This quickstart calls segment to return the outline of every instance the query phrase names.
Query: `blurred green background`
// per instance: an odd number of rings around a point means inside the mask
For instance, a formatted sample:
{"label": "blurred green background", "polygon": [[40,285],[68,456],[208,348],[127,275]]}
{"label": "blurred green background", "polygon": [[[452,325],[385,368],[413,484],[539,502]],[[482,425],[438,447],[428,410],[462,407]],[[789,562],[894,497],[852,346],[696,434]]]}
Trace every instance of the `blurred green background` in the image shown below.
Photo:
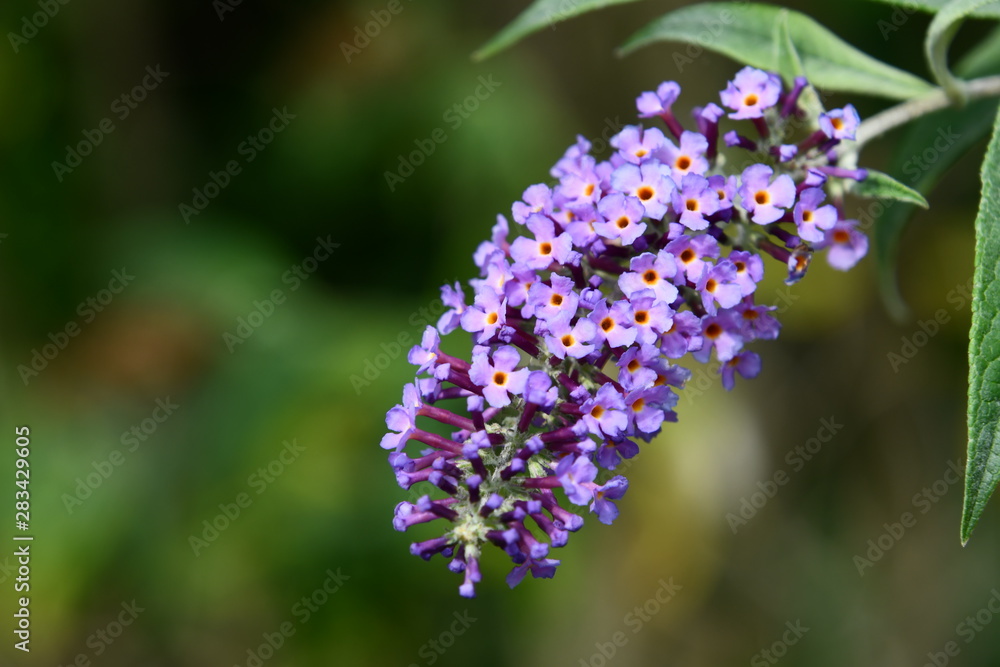
{"label": "blurred green background", "polygon": [[[0,259],[1,515],[9,522],[0,535],[0,664],[140,666],[265,665],[674,665],[767,664],[808,665],[925,665],[936,652],[938,664],[995,665],[1000,657],[1000,625],[986,605],[1000,585],[1000,510],[992,507],[967,549],[959,547],[960,484],[950,484],[949,461],[963,466],[968,302],[959,290],[970,278],[981,143],[951,171],[902,239],[901,285],[915,315],[902,325],[890,320],[879,300],[871,257],[849,274],[837,274],[817,260],[806,280],[787,291],[772,275],[759,300],[781,305],[784,332],[777,342],[756,345],[765,372],[729,394],[697,374],[673,424],[634,461],[620,520],[610,528],[591,520],[563,551],[558,576],[506,589],[507,556],[488,553],[477,600],[458,597],[459,576],[407,553],[412,536],[391,530],[392,508],[409,495],[397,487],[379,444],[385,415],[413,374],[397,342],[417,339],[442,282],[472,277],[471,252],[527,185],[540,181],[578,133],[597,138],[634,119],[634,97],[668,78],[684,85],[684,108],[713,99],[739,66],[707,52],[679,70],[673,55],[685,47],[662,44],[623,60],[611,53],[635,28],[680,3],[636,3],[561,24],[482,64],[468,56],[527,3],[410,2],[357,53],[343,50],[387,3],[67,2],[33,34],[24,29],[39,4],[15,0],[0,7]],[[913,15],[884,37],[889,6],[847,0],[836,3],[792,3],[875,56],[925,76],[921,47],[927,16]],[[31,654],[15,651],[14,428],[31,428]],[[734,534],[727,517],[780,470],[789,480]],[[403,182],[388,184],[385,175],[439,127],[445,139]],[[889,362],[940,308],[949,319],[905,364]],[[824,418],[842,426],[806,463],[789,454],[819,435]],[[480,87],[481,76],[496,87],[471,113],[445,115]],[[866,149],[864,164],[886,168],[895,136]],[[884,534],[906,511],[916,518],[899,539]],[[669,581],[682,587],[666,606],[650,602]],[[780,646],[787,624],[809,628],[793,646]],[[957,53],[988,28],[977,24],[961,32]],[[857,97],[863,117],[883,108],[878,99]],[[323,244],[339,244],[324,261],[307,261]],[[121,290],[113,272],[134,276]],[[954,641],[958,658],[941,653]]]}

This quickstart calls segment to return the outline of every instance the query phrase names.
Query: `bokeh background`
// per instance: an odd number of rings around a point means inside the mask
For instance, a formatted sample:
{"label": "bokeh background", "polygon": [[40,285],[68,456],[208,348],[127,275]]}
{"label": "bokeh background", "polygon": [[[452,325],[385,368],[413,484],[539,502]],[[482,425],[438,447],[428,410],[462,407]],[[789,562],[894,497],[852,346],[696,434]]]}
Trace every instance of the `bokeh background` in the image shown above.
{"label": "bokeh background", "polygon": [[[443,282],[472,277],[471,252],[527,185],[540,181],[577,133],[597,138],[634,119],[634,96],[668,78],[684,85],[683,107],[713,99],[739,66],[710,52],[679,68],[668,43],[619,60],[612,50],[636,29],[681,2],[638,2],[558,25],[481,64],[468,56],[527,3],[412,2],[349,60],[343,48],[386,2],[67,2],[26,42],[10,43],[39,4],[12,0],[0,10],[0,313],[0,489],[0,546],[0,664],[142,666],[275,665],[667,665],[774,664],[764,655],[792,624],[809,629],[796,643],[770,656],[786,665],[923,665],[954,640],[959,657],[937,656],[938,664],[994,665],[1000,655],[1000,619],[983,610],[1000,585],[1000,509],[992,506],[968,548],[958,545],[961,492],[948,463],[963,466],[968,298],[982,140],[949,172],[902,239],[900,281],[913,315],[896,323],[880,302],[871,257],[847,275],[815,262],[806,280],[787,291],[776,279],[761,288],[760,301],[779,304],[784,327],[780,340],[756,345],[765,373],[728,394],[702,373],[677,408],[681,418],[636,459],[619,521],[609,528],[591,520],[563,552],[558,576],[506,589],[507,557],[489,553],[477,600],[458,597],[459,576],[408,555],[411,536],[391,530],[392,507],[409,495],[397,487],[379,446],[385,414],[413,373],[397,343],[417,340]],[[835,3],[788,2],[880,58],[925,76],[921,45],[928,18],[917,13],[885,35],[890,6],[846,0]],[[14,426],[31,428],[31,654],[14,651]],[[726,517],[780,470],[789,480],[735,533]],[[385,174],[439,127],[447,138],[403,181],[388,185]],[[231,160],[241,169],[196,215],[181,212]],[[904,363],[890,361],[940,308],[949,320]],[[500,84],[459,124],[445,112],[474,93],[482,77]],[[819,435],[824,419],[841,426],[801,467],[786,456]],[[295,116],[260,151],[244,143],[271,123],[276,109]],[[123,118],[122,96],[141,84],[149,67],[166,73]],[[52,167],[89,135],[102,139],[69,173]],[[289,278],[320,243],[340,245],[305,278]],[[898,134],[870,146],[863,162],[887,169]],[[39,373],[25,374],[35,352],[60,342]],[[991,27],[973,24],[959,35],[958,54]],[[906,511],[917,519],[899,538],[883,536]],[[649,602],[670,581],[682,587],[667,605]],[[107,290],[116,270],[135,277],[118,294]],[[859,96],[851,100],[868,116],[886,103]],[[240,318],[260,324],[240,333]],[[267,308],[276,289],[285,301]],[[107,118],[114,131],[94,133]]]}

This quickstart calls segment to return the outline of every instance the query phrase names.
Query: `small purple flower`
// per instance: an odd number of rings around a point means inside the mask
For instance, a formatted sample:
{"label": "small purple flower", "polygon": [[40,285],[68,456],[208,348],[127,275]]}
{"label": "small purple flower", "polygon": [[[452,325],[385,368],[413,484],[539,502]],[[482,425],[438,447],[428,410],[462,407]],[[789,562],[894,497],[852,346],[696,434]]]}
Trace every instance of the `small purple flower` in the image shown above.
{"label": "small purple flower", "polygon": [[686,174],[704,174],[708,168],[708,161],[705,157],[708,147],[707,139],[702,134],[689,131],[685,131],[681,136],[678,147],[667,139],[660,153],[662,161],[671,169],[674,181],[679,183]]}
{"label": "small purple flower", "polygon": [[668,388],[661,385],[639,389],[632,391],[626,396],[625,401],[628,407],[631,420],[637,430],[643,433],[652,435],[658,432],[665,418],[664,411],[660,406],[671,402],[669,397],[673,395]]}
{"label": "small purple flower", "polygon": [[742,349],[743,343],[737,324],[729,311],[724,311],[715,316],[708,316],[702,319],[702,335],[705,343],[701,349],[694,353],[694,357],[703,363],[707,363],[712,350],[716,350],[716,356],[720,362],[727,362],[732,358]]}
{"label": "small purple flower", "polygon": [[600,522],[609,525],[617,518],[619,511],[617,506],[611,501],[621,499],[628,489],[628,482],[626,478],[620,475],[611,479],[604,485],[597,488],[593,496],[593,501],[590,506],[590,510],[596,513]]}
{"label": "small purple flower", "polygon": [[587,456],[582,455],[577,457],[568,456],[559,461],[555,469],[555,475],[570,501],[577,505],[586,505],[594,499],[594,493],[589,484],[593,482],[597,475],[598,470]]}
{"label": "small purple flower", "polygon": [[632,311],[632,322],[637,332],[636,340],[641,344],[645,345],[654,344],[660,333],[669,329],[672,323],[673,312],[667,303],[660,301],[652,290],[642,290],[632,294],[629,299]]}
{"label": "small purple flower", "polygon": [[550,352],[561,360],[567,356],[579,359],[587,356],[595,349],[591,343],[595,339],[597,327],[593,322],[585,318],[579,319],[574,326],[570,326],[568,316],[549,322],[550,335],[546,336],[545,340]]}
{"label": "small purple flower", "polygon": [[660,84],[655,92],[644,92],[635,100],[640,119],[658,116],[671,111],[672,104],[678,99],[681,89],[677,82],[669,81]]}
{"label": "small purple flower", "polygon": [[650,367],[659,356],[659,352],[655,346],[649,345],[630,347],[619,359],[617,363],[619,370],[619,381],[626,391],[632,391],[652,387],[656,381],[657,377],[656,371]]}
{"label": "small purple flower", "polygon": [[506,300],[501,298],[499,294],[490,287],[483,287],[476,296],[474,306],[465,309],[461,317],[461,325],[464,330],[473,333],[480,332],[477,341],[482,344],[488,342],[506,322]]}
{"label": "small purple flower", "polygon": [[601,236],[610,240],[619,239],[623,245],[630,245],[646,231],[647,225],[642,221],[645,211],[640,199],[620,194],[612,194],[602,199],[598,205],[599,212],[607,221],[593,224],[594,230]]}
{"label": "small purple flower", "polygon": [[576,172],[565,175],[561,180],[558,190],[558,202],[563,206],[573,210],[589,204],[596,204],[604,193],[601,185],[602,177],[598,174],[595,160],[588,156],[581,161],[580,169]]}
{"label": "small purple flower", "polygon": [[741,287],[737,280],[736,267],[730,260],[724,259],[709,270],[702,273],[701,279],[698,281],[697,288],[701,296],[703,305],[709,314],[715,314],[717,310],[717,305],[723,308],[731,308],[740,302],[742,295]]}
{"label": "small purple flower", "polygon": [[660,337],[660,352],[666,357],[672,359],[679,359],[689,352],[693,352],[701,349],[703,342],[701,320],[692,312],[686,310],[675,313],[671,327]]}
{"label": "small purple flower", "polygon": [[410,435],[416,428],[416,421],[417,411],[423,404],[413,383],[407,383],[403,388],[403,403],[395,406],[388,411],[385,419],[387,427],[392,431],[383,437],[380,444],[383,449],[392,449],[399,453],[405,445]]}
{"label": "small purple flower", "polygon": [[670,142],[658,128],[648,128],[644,129],[640,126],[627,126],[610,140],[611,145],[618,150],[618,154],[624,161],[634,164],[640,164],[645,161],[653,158],[655,153]]}
{"label": "small purple flower", "polygon": [[526,226],[534,233],[535,238],[518,237],[511,245],[511,255],[516,262],[532,269],[539,270],[547,268],[554,261],[564,264],[572,263],[573,256],[577,254],[572,251],[572,241],[568,233],[556,235],[553,220],[541,214],[533,214],[527,218]]}
{"label": "small purple flower", "polygon": [[574,290],[573,280],[554,273],[551,278],[551,286],[538,281],[532,285],[525,308],[521,311],[524,317],[538,317],[546,321],[554,320],[560,317],[570,317],[576,313],[579,302],[579,296]]}
{"label": "small purple flower", "polygon": [[744,251],[732,251],[728,258],[733,264],[736,269],[736,280],[740,287],[742,296],[747,296],[755,291],[758,283],[763,279],[764,273],[763,261],[759,255]]}
{"label": "small purple flower", "polygon": [[442,314],[437,323],[437,327],[442,335],[446,335],[459,327],[462,315],[467,307],[464,300],[464,295],[460,282],[455,282],[454,287],[446,284],[441,287],[441,302],[449,308]]}
{"label": "small purple flower", "polygon": [[662,164],[656,161],[650,161],[641,165],[625,164],[614,171],[611,176],[611,184],[614,189],[629,196],[637,198],[641,201],[644,207],[646,216],[656,220],[661,220],[668,210],[675,187],[670,170]]}
{"label": "small purple flower", "polygon": [[609,308],[607,301],[602,299],[595,307],[588,318],[596,325],[596,340],[606,341],[611,348],[629,347],[635,342],[637,332],[631,325],[631,318],[628,303],[624,301],[617,302],[614,306]]}
{"label": "small purple flower", "polygon": [[761,368],[761,360],[758,354],[751,351],[743,351],[736,355],[724,364],[721,369],[721,373],[722,383],[725,389],[731,391],[735,384],[735,373],[737,372],[746,379],[753,379],[759,375]]}
{"label": "small purple flower", "polygon": [[572,173],[577,169],[581,159],[587,156],[591,148],[591,144],[586,138],[581,135],[577,135],[575,144],[571,145],[564,153],[563,157],[550,169],[550,175],[555,178],[559,179],[568,173]]}
{"label": "small purple flower", "polygon": [[547,411],[554,407],[558,398],[558,388],[554,386],[551,378],[544,371],[531,371],[528,378],[523,394],[524,399],[541,407]]}
{"label": "small purple flower", "polygon": [[523,579],[526,574],[530,571],[533,578],[551,578],[555,575],[556,568],[562,561],[548,558],[538,559],[530,559],[515,568],[506,576],[506,582],[510,588],[516,587]]}
{"label": "small purple flower", "polygon": [[781,163],[790,161],[795,158],[798,153],[798,146],[791,144],[783,144],[772,149]]}
{"label": "small purple flower", "polygon": [[717,258],[720,253],[717,241],[709,235],[704,234],[694,237],[684,235],[680,236],[669,243],[665,249],[674,255],[677,261],[678,270],[675,282],[679,285],[688,282],[697,283],[707,264],[705,258]]}
{"label": "small purple flower", "polygon": [[622,459],[630,459],[635,457],[639,452],[639,446],[633,441],[627,438],[619,440],[608,440],[598,449],[595,457],[598,465],[608,470],[613,470],[620,464]]}
{"label": "small purple flower", "polygon": [[718,199],[718,206],[719,210],[725,210],[733,207],[738,185],[738,180],[736,176],[725,176],[717,174],[709,177],[709,186],[716,192]]}
{"label": "small purple flower", "polygon": [[483,269],[485,278],[479,279],[473,279],[469,281],[476,291],[481,291],[484,286],[491,288],[498,294],[504,294],[506,283],[513,278],[513,273],[509,264],[503,254],[498,252],[490,257]]}
{"label": "small purple flower", "polygon": [[729,83],[726,90],[721,93],[721,99],[724,105],[735,111],[728,116],[735,120],[762,118],[765,111],[777,104],[781,91],[781,80],[777,75],[750,67],[746,67],[738,73],[733,81]]}
{"label": "small purple flower", "polygon": [[825,194],[821,188],[809,188],[802,191],[793,212],[798,234],[802,240],[812,243],[818,243],[823,241],[825,237],[825,232],[833,228],[839,217],[836,207],[831,204],[820,206],[825,198]]}
{"label": "small purple flower", "polygon": [[481,581],[481,576],[477,558],[469,558],[466,564],[464,581],[459,588],[459,593],[463,598],[475,598],[475,584]]}
{"label": "small purple flower", "polygon": [[438,357],[438,350],[440,343],[440,337],[438,331],[433,327],[428,325],[425,329],[420,344],[415,346],[409,351],[407,359],[410,364],[418,366],[417,374],[423,373],[429,370],[435,363]]}
{"label": "small purple flower", "polygon": [[598,391],[596,395],[584,402],[580,409],[583,414],[583,420],[590,433],[602,437],[616,437],[628,426],[628,418],[625,412],[626,407],[622,395],[610,384],[604,384]]}
{"label": "small purple flower", "polygon": [[854,140],[857,129],[860,123],[860,118],[857,111],[853,105],[849,104],[841,109],[836,109],[820,114],[819,119],[820,129],[828,138],[838,140]]}
{"label": "small purple flower", "polygon": [[857,220],[842,220],[837,223],[832,230],[827,231],[825,242],[828,246],[827,261],[833,268],[843,271],[849,270],[866,255],[868,248],[868,240],[866,236],[856,229]]}
{"label": "small purple flower", "polygon": [[681,182],[681,187],[673,194],[673,204],[675,211],[680,213],[679,222],[689,229],[696,231],[705,230],[708,226],[707,217],[717,212],[719,208],[719,199],[717,191],[710,187],[709,180],[699,175],[691,173],[684,176]]}
{"label": "small purple flower", "polygon": [[525,224],[530,215],[540,213],[547,216],[551,214],[553,209],[553,192],[546,184],[535,184],[525,190],[522,196],[523,201],[515,202],[512,207],[512,214],[515,221],[520,224]]}
{"label": "small purple flower", "polygon": [[512,277],[505,282],[503,286],[503,293],[507,300],[508,305],[512,307],[520,307],[525,305],[531,292],[532,287],[538,283],[539,279],[535,271],[523,266],[516,266],[511,269]]}
{"label": "small purple flower", "polygon": [[484,351],[473,355],[473,360],[468,377],[477,385],[483,388],[483,394],[486,400],[492,407],[501,408],[510,404],[510,394],[518,395],[523,392],[529,375],[528,368],[515,370],[520,360],[517,350],[511,346],[502,346],[493,353],[492,364]]}
{"label": "small purple flower", "polygon": [[777,221],[784,213],[783,209],[790,207],[795,202],[796,189],[791,177],[786,174],[781,174],[771,182],[772,168],[762,164],[755,164],[743,171],[739,192],[743,206],[751,213],[753,222],[760,224],[767,224]]}
{"label": "small purple flower", "polygon": [[627,297],[631,297],[635,293],[641,290],[652,290],[658,299],[668,304],[672,304],[677,299],[678,291],[675,285],[671,281],[676,277],[677,269],[675,257],[665,250],[661,250],[655,256],[651,253],[644,253],[630,260],[630,271],[623,274],[619,277],[618,286]]}
{"label": "small purple flower", "polygon": [[776,310],[776,306],[754,305],[750,299],[746,300],[734,308],[734,312],[742,319],[741,335],[748,340],[753,339],[776,339],[780,331],[780,322],[769,313]]}
{"label": "small purple flower", "polygon": [[565,227],[570,236],[575,247],[585,250],[590,250],[596,253],[603,252],[603,245],[595,246],[596,243],[601,241],[594,227],[595,222],[605,222],[598,212],[596,206],[587,206],[575,210],[574,220]]}

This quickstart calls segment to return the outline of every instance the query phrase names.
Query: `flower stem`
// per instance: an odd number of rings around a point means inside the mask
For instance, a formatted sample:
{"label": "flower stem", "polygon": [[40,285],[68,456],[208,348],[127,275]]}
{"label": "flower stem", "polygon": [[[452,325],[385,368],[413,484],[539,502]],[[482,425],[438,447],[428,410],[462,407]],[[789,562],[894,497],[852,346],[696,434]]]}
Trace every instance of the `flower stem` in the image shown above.
{"label": "flower stem", "polygon": [[[931,91],[885,110],[862,122],[858,130],[855,143],[847,147],[843,154],[856,153],[867,143],[898,127],[918,118],[946,108],[952,105],[952,100],[943,88],[936,88]],[[1000,76],[989,76],[965,82],[963,86],[967,101],[1000,96]]]}

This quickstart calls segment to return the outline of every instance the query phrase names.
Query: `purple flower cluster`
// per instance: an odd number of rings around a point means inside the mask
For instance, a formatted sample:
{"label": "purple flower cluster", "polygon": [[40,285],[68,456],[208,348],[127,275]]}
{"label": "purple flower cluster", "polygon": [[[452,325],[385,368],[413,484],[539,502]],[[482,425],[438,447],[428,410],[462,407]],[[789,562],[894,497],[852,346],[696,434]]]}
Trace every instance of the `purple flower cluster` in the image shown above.
{"label": "purple flower cluster", "polygon": [[[867,241],[854,220],[843,220],[837,180],[865,178],[865,172],[836,166],[836,145],[853,137],[860,120],[852,106],[811,116],[798,103],[807,82],[798,79],[789,91],[773,73],[745,67],[720,95],[730,119],[751,122],[753,138],[734,131],[719,135],[725,109],[713,103],[693,110],[696,131],[685,129],[672,111],[681,87],[670,81],[636,99],[641,118],[661,118],[670,136],[656,127],[626,126],[611,141],[614,153],[599,162],[581,136],[550,171],[557,185],[533,184],[512,207],[513,229],[502,215],[474,256],[481,277],[470,281],[471,304],[459,283],[441,289],[447,311],[408,354],[419,378],[404,387],[403,402],[387,412],[388,434],[381,440],[402,489],[423,483],[432,492],[396,506],[394,527],[399,530],[443,518],[448,527],[443,536],[412,544],[411,553],[427,559],[438,553],[450,558],[450,570],[464,574],[460,595],[474,597],[482,546],[489,542],[506,551],[515,566],[506,579],[514,587],[524,576],[551,577],[560,561],[550,557],[584,521],[567,506],[588,507],[602,523],[611,524],[629,484],[622,475],[607,475],[659,433],[665,421],[676,421],[677,393],[691,373],[674,362],[689,355],[701,364],[717,358],[724,387],[732,389],[737,374],[748,379],[760,373],[760,357],[746,347],[752,340],[777,338],[780,326],[769,306],[754,303],[767,255],[786,264],[788,284],[802,278],[814,252],[824,249],[832,267],[846,271],[866,253]],[[471,362],[442,352],[439,338],[460,328],[473,336]],[[422,428],[426,418],[453,430],[447,436]],[[727,173],[726,164],[743,158],[746,167]],[[410,441],[423,445],[415,457],[405,450]]]}

